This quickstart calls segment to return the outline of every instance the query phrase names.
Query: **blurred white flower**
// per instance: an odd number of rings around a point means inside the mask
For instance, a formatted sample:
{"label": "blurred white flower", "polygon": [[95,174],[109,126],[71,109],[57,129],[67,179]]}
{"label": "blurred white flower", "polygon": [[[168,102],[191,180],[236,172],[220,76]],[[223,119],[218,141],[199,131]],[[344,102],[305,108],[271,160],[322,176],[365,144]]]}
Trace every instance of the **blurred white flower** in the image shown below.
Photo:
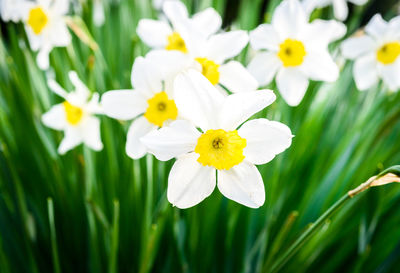
{"label": "blurred white flower", "polygon": [[[240,62],[232,60],[227,63],[227,60],[238,55],[248,43],[248,34],[244,31],[234,31],[215,34],[221,27],[221,18],[215,10],[210,8],[196,14],[189,19],[186,7],[180,1],[165,1],[163,9],[172,25],[171,27],[167,22],[144,19],[140,21],[137,31],[139,35],[145,43],[154,48],[163,48],[167,50],[179,51],[187,57],[189,67],[196,69],[201,72],[214,85],[220,84],[232,92],[252,91],[258,89],[258,84],[256,80]],[[219,91],[226,92],[223,88],[219,87]]]}
{"label": "blurred white flower", "polygon": [[302,6],[298,0],[284,0],[276,9],[273,15],[271,24],[262,24],[250,33],[250,44],[256,50],[265,50],[257,53],[248,66],[249,70],[258,81],[260,85],[265,85],[271,82],[276,74],[276,80],[277,86],[282,96],[289,105],[296,106],[300,103],[304,96],[310,80],[333,82],[339,77],[339,68],[333,60],[328,51],[328,44],[342,37],[346,31],[346,27],[341,23],[334,20],[327,21],[318,19],[308,24],[308,18]]}
{"label": "blurred white flower", "polygon": [[63,0],[51,1],[49,0],[38,0],[34,1],[25,1],[21,3],[21,7],[23,14],[22,20],[24,21],[27,34],[31,48],[35,51],[39,51],[37,58],[38,65],[43,71],[49,68],[49,54],[53,47],[63,47],[69,45],[71,42],[71,36],[67,27],[64,15],[68,12],[69,6],[69,0]]}
{"label": "blurred white flower", "polygon": [[382,78],[384,83],[392,90],[395,91],[400,88],[400,16],[395,17],[388,22],[382,19],[381,14],[375,14],[365,28],[365,33],[359,36],[352,37],[344,41],[341,45],[342,54],[349,59],[355,60],[353,68],[353,73],[356,85],[359,90],[365,90],[371,87],[378,82],[379,78]]}
{"label": "blurred white flower", "polygon": [[77,76],[76,72],[71,71],[69,74],[70,79],[75,88],[73,92],[68,93],[53,80],[49,80],[48,83],[49,87],[58,95],[66,100],[62,103],[55,105],[47,112],[42,117],[42,122],[47,126],[56,130],[64,130],[64,137],[58,149],[59,154],[64,154],[73,148],[83,143],[92,149],[98,151],[103,148],[100,132],[100,121],[94,114],[102,114],[102,110],[99,103],[99,97],[98,93],[94,93],[90,99],[90,92]]}
{"label": "blurred white flower", "polygon": [[348,9],[347,2],[349,2],[356,5],[363,5],[369,0],[303,0],[303,4],[305,7],[307,13],[309,14],[316,8],[322,8],[331,5],[333,6],[334,15],[337,20],[343,21],[347,19],[348,15]]}
{"label": "blurred white flower", "polygon": [[25,0],[0,0],[0,13],[2,20],[7,22],[8,21],[19,22],[22,18],[22,4]]}
{"label": "blurred white flower", "polygon": [[177,50],[186,53],[187,50],[185,42],[181,35],[180,31],[185,28],[187,24],[193,25],[205,39],[216,32],[220,29],[222,22],[220,15],[212,8],[208,8],[196,14],[189,18],[188,12],[185,5],[179,1],[168,0],[163,2],[163,11],[168,21],[148,19],[141,19],[138,24],[137,33],[143,42],[152,48],[158,49]]}
{"label": "blurred white flower", "polygon": [[157,159],[165,161],[177,157],[169,175],[167,195],[169,202],[180,208],[189,208],[199,203],[212,193],[218,179],[218,188],[224,196],[246,206],[254,208],[260,207],[265,202],[265,191],[262,178],[255,165],[267,163],[290,146],[293,137],[289,128],[281,123],[264,119],[246,120],[269,105],[275,100],[275,96],[271,90],[262,90],[239,93],[228,96],[224,96],[203,76],[198,71],[190,70],[177,76],[174,85],[175,101],[180,113],[186,120],[173,121],[169,126],[153,131],[142,138],[151,153],[155,155]]}
{"label": "blurred white flower", "polygon": [[[169,88],[170,84],[167,84],[169,75],[164,75],[157,69],[158,65],[162,65],[163,59],[159,58],[157,63],[153,63],[151,60],[141,57],[137,57],[132,67],[131,82],[134,90],[117,90],[109,91],[102,95],[101,103],[107,116],[120,120],[134,120],[129,129],[127,137],[126,152],[131,158],[136,159],[143,157],[147,152],[146,148],[142,143],[140,138],[148,133],[161,127],[169,122],[178,118],[178,111],[174,102],[172,89]],[[165,66],[174,66],[167,63]]]}

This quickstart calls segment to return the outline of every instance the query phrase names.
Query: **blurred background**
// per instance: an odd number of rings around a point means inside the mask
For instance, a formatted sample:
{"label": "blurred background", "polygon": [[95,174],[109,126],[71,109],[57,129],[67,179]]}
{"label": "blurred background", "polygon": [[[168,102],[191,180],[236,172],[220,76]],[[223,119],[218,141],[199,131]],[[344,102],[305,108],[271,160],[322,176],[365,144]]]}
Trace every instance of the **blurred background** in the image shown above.
{"label": "blurred background", "polygon": [[[67,90],[73,90],[67,72],[74,69],[92,91],[103,93],[108,90],[130,87],[130,72],[135,57],[143,55],[149,50],[139,39],[135,31],[140,18],[157,18],[159,13],[151,1],[139,0],[101,1],[105,17],[104,25],[96,23],[94,1],[75,1],[71,6],[71,16],[81,35],[72,32],[73,42],[70,46],[53,50],[50,57],[51,71],[39,71],[35,61],[36,55],[29,48],[23,24],[1,22],[0,59],[0,272],[265,272],[273,272],[276,261],[304,230],[345,193],[387,167],[400,163],[400,93],[389,92],[383,83],[365,92],[357,91],[352,76],[352,63],[342,60],[335,43],[330,47],[342,69],[340,78],[333,84],[312,82],[302,104],[294,108],[287,106],[277,92],[277,101],[257,115],[288,124],[295,136],[292,146],[269,163],[259,167],[266,187],[266,202],[260,209],[249,209],[225,198],[217,191],[196,207],[180,210],[171,206],[166,199],[167,177],[173,162],[159,162],[151,156],[132,161],[125,153],[126,134],[129,124],[101,116],[104,149],[99,153],[80,146],[62,157],[56,153],[63,134],[52,130],[41,124],[41,115],[62,100],[47,88],[46,77],[54,77]],[[321,227],[318,231],[278,272],[398,272],[400,267],[400,186],[388,185],[361,194],[352,199]],[[261,23],[270,21],[274,9],[281,1],[247,0],[185,0],[190,14],[212,6],[222,15],[224,28],[252,30]],[[380,13],[387,20],[399,14],[399,2],[395,0],[371,0],[364,6],[349,5],[350,12],[346,22],[349,36],[366,24],[375,13]],[[313,11],[312,18],[333,19],[332,7]],[[252,53],[247,47],[237,59],[246,65]],[[268,88],[277,90],[273,82]]]}

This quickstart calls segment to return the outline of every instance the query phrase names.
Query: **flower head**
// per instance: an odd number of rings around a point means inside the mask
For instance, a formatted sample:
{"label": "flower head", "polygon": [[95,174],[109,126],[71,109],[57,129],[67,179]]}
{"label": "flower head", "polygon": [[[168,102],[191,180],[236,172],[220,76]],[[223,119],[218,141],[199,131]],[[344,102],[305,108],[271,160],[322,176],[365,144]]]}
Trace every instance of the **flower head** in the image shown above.
{"label": "flower head", "polygon": [[365,27],[365,33],[361,35],[349,38],[342,43],[341,48],[342,53],[346,58],[355,60],[353,68],[353,73],[356,85],[359,90],[365,90],[371,87],[378,82],[379,78],[382,78],[384,83],[392,90],[397,90],[400,86],[400,16],[395,17],[388,22],[384,21],[380,15],[376,14]]}
{"label": "flower head", "polygon": [[250,44],[255,50],[259,50],[249,64],[248,69],[258,81],[261,86],[270,83],[276,74],[276,82],[279,90],[282,96],[289,105],[294,106],[298,105],[304,96],[307,89],[309,79],[322,81],[333,82],[338,78],[339,70],[328,51],[328,44],[344,35],[347,29],[343,24],[333,20],[326,21],[317,19],[310,23],[303,7],[298,0],[284,0],[276,9],[273,15],[271,24],[262,24],[250,33]]}
{"label": "flower head", "polygon": [[[248,34],[244,31],[234,31],[217,33],[220,29],[222,20],[220,16],[214,9],[210,8],[195,14],[190,19],[187,10],[182,2],[169,0],[164,2],[163,10],[167,17],[169,22],[146,19],[140,20],[137,31],[139,36],[146,44],[153,48],[162,49],[169,51],[177,51],[184,55],[180,58],[187,58],[186,66],[182,67],[182,71],[191,68],[197,69],[214,85],[223,86],[232,92],[239,92],[247,90],[256,90],[258,86],[257,82],[243,66],[242,64],[236,61],[227,61],[238,55],[248,43]],[[220,90],[225,92],[221,86]]]}
{"label": "flower head", "polygon": [[64,15],[68,12],[69,6],[69,0],[63,0],[51,1],[45,0],[38,0],[33,2],[29,1],[23,1],[20,6],[23,12],[22,19],[24,21],[27,34],[31,48],[35,51],[39,51],[37,58],[37,62],[39,67],[44,70],[49,67],[49,54],[53,47],[63,47],[69,45],[71,42],[71,37],[67,27]]}
{"label": "flower head", "polygon": [[56,130],[64,130],[64,137],[57,151],[61,154],[64,154],[76,146],[82,143],[97,151],[102,149],[103,145],[101,141],[100,130],[100,121],[94,114],[101,114],[102,110],[99,104],[99,95],[95,93],[90,97],[90,92],[86,86],[81,81],[75,72],[71,71],[69,77],[75,88],[75,90],[68,93],[53,80],[48,81],[49,87],[58,95],[66,100],[62,103],[55,105],[47,112],[42,117],[42,122],[47,126]]}
{"label": "flower head", "polygon": [[171,170],[168,181],[167,197],[172,204],[180,208],[186,208],[196,205],[212,193],[216,185],[218,175],[218,187],[222,194],[231,199],[249,207],[255,208],[260,206],[264,203],[265,195],[263,180],[255,165],[267,163],[291,145],[292,134],[289,128],[281,123],[261,118],[247,121],[251,116],[263,109],[275,100],[275,96],[271,90],[262,90],[245,92],[224,96],[203,76],[198,71],[190,70],[177,76],[174,86],[175,101],[180,114],[186,120],[177,120],[158,130],[153,131],[142,138],[150,153],[154,154],[159,160],[167,160],[178,157]]}
{"label": "flower head", "polygon": [[[173,55],[179,53],[168,54],[166,59],[164,53],[159,51],[150,52],[146,58],[140,57],[136,58],[132,69],[131,82],[134,90],[117,90],[109,91],[103,94],[101,102],[104,108],[105,114],[110,117],[121,120],[133,120],[128,132],[126,147],[127,154],[132,158],[136,159],[140,158],[146,154],[147,150],[140,138],[150,132],[164,126],[174,120],[179,119],[178,110],[175,103],[170,81],[175,75],[174,71],[182,65],[172,61],[178,59]],[[165,70],[160,68],[165,66]],[[167,67],[169,69],[167,74]]]}
{"label": "flower head", "polygon": [[205,39],[219,30],[223,21],[220,16],[212,7],[195,14],[190,19],[185,5],[182,2],[174,0],[168,0],[161,3],[164,14],[166,15],[167,21],[163,20],[141,19],[139,22],[137,29],[137,33],[144,43],[150,47],[156,49],[176,50],[187,54],[186,43],[180,32],[190,25],[196,29]]}

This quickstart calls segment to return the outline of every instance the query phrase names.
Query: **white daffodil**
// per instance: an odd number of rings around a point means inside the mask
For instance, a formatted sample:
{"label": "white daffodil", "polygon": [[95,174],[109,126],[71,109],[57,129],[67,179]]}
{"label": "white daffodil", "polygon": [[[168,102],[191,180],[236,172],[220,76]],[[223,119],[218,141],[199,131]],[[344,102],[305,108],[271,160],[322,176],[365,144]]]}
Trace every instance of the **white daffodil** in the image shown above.
{"label": "white daffodil", "polygon": [[248,43],[248,34],[244,31],[234,31],[215,34],[220,28],[221,24],[221,19],[218,13],[214,9],[210,8],[196,14],[191,18],[189,18],[186,7],[179,1],[165,1],[163,9],[171,25],[166,22],[147,19],[142,19],[139,23],[137,31],[142,40],[148,45],[153,48],[164,49],[168,51],[178,51],[182,53],[181,59],[184,57],[188,59],[187,64],[183,69],[194,68],[202,72],[204,76],[208,79],[215,85],[220,84],[232,92],[239,92],[258,89],[258,83],[241,63],[233,60],[227,61],[229,59],[237,56]]}
{"label": "white daffodil", "polygon": [[201,35],[206,38],[218,31],[220,29],[222,22],[220,15],[212,8],[208,8],[194,15],[190,19],[186,7],[182,2],[173,0],[167,0],[162,3],[163,11],[169,21],[146,19],[141,19],[138,24],[137,33],[143,42],[153,49],[158,49],[175,50],[187,53],[186,44],[180,32],[183,29],[189,24],[196,28]]}
{"label": "white daffodil", "polygon": [[[163,126],[169,122],[178,118],[178,110],[174,101],[171,86],[168,82],[168,75],[166,79],[162,73],[157,70],[157,65],[162,63],[161,58],[156,65],[149,58],[137,57],[132,68],[131,81],[134,90],[115,90],[106,92],[102,97],[101,103],[107,116],[120,120],[134,120],[131,125],[128,131],[126,147],[126,152],[131,158],[136,159],[143,157],[147,152],[146,148],[139,139],[151,131]],[[174,66],[171,63],[170,67]]]}
{"label": "white daffodil", "polygon": [[400,88],[400,16],[395,17],[388,22],[382,19],[381,15],[376,14],[365,27],[365,33],[361,35],[349,38],[342,43],[341,48],[342,53],[346,58],[355,60],[353,68],[353,73],[356,85],[359,90],[365,90],[371,87],[378,82],[379,78],[382,78],[384,83],[392,90],[395,91]]}
{"label": "white daffodil", "polygon": [[276,9],[273,15],[271,24],[262,24],[250,33],[250,44],[256,50],[264,50],[257,53],[249,64],[248,69],[259,82],[261,86],[270,83],[276,74],[276,80],[277,86],[282,96],[289,105],[296,106],[300,103],[308,87],[309,79],[314,80],[332,82],[338,78],[339,72],[338,67],[328,52],[328,44],[333,41],[338,39],[345,34],[346,28],[343,24],[333,20],[326,21],[317,19],[310,23],[302,6],[298,0],[284,0]]}
{"label": "white daffodil", "polygon": [[245,92],[224,96],[203,76],[198,71],[190,70],[177,76],[174,85],[175,101],[181,115],[187,120],[178,120],[165,127],[151,132],[141,139],[155,157],[163,161],[178,157],[169,174],[167,196],[170,203],[179,208],[187,208],[196,205],[212,193],[218,179],[218,188],[224,196],[246,206],[254,208],[260,207],[265,202],[265,191],[262,177],[255,165],[267,163],[291,145],[292,135],[290,130],[285,124],[261,118],[245,122],[250,117],[272,103],[276,98],[271,90],[262,90]]}
{"label": "white daffodil", "polygon": [[58,149],[59,154],[63,154],[80,144],[83,143],[92,149],[98,151],[103,148],[100,132],[100,120],[94,114],[102,114],[102,110],[99,103],[99,97],[98,93],[94,93],[90,99],[90,92],[86,86],[81,81],[75,72],[72,71],[68,73],[70,79],[75,88],[73,92],[68,93],[53,80],[49,80],[48,83],[49,87],[58,95],[66,100],[62,103],[55,105],[47,112],[42,117],[42,122],[47,126],[56,130],[64,130],[64,137]]}
{"label": "white daffodil", "polygon": [[17,22],[21,20],[22,18],[22,10],[21,12],[23,0],[0,0],[0,14],[3,21],[10,21]]}
{"label": "white daffodil", "polygon": [[49,54],[53,47],[63,47],[69,45],[71,42],[71,37],[66,24],[65,15],[68,11],[69,7],[69,0],[59,0],[55,1],[47,0],[37,0],[35,1],[25,1],[20,5],[23,12],[23,16],[22,18],[25,24],[25,27],[31,48],[35,51],[39,51],[37,58],[37,62],[39,67],[44,70],[48,69],[49,65]]}
{"label": "white daffodil", "polygon": [[311,13],[315,8],[322,8],[331,5],[333,6],[333,10],[335,18],[341,21],[343,21],[347,19],[348,15],[348,6],[347,2],[357,5],[363,5],[369,0],[304,0],[303,3],[307,12],[307,13]]}

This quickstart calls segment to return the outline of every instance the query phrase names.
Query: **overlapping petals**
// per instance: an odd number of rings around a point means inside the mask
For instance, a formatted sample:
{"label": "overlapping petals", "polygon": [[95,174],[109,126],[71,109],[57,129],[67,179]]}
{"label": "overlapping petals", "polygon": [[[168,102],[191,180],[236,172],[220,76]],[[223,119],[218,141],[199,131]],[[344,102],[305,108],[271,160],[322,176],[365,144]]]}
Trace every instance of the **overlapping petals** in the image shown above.
{"label": "overlapping petals", "polygon": [[42,117],[42,121],[46,126],[56,130],[64,131],[64,137],[58,149],[59,154],[64,154],[78,145],[83,143],[92,149],[98,151],[103,148],[100,132],[100,120],[94,115],[98,114],[102,114],[102,109],[99,103],[99,96],[97,93],[91,94],[87,88],[80,80],[75,72],[70,72],[69,77],[75,88],[73,91],[68,93],[53,80],[49,80],[49,87],[57,94],[65,99],[65,102],[55,105],[47,112]]}
{"label": "overlapping petals", "polygon": [[395,17],[388,22],[383,19],[380,14],[375,14],[365,28],[365,33],[361,35],[350,37],[341,44],[341,50],[343,55],[347,58],[355,61],[353,68],[353,73],[355,82],[358,89],[362,91],[366,90],[377,84],[380,77],[390,90],[397,91],[400,87],[400,16]]}
{"label": "overlapping petals", "polygon": [[239,126],[238,135],[246,140],[247,144],[243,151],[244,158],[241,162],[228,169],[217,170],[218,182],[218,187],[222,194],[231,199],[249,207],[255,208],[260,206],[264,203],[265,197],[264,187],[261,176],[254,164],[262,164],[267,163],[291,145],[292,135],[289,128],[284,124],[263,119],[258,119],[245,122],[252,116],[269,105],[275,100],[275,96],[271,90],[264,90],[252,91],[235,94],[225,97],[203,76],[195,70],[191,70],[176,77],[174,88],[175,100],[180,113],[186,120],[173,121],[169,126],[153,131],[142,138],[150,153],[154,154],[158,160],[168,160],[175,157],[177,158],[169,176],[168,189],[168,200],[174,205],[180,208],[187,208],[197,204],[210,195],[216,185],[216,167],[201,164],[198,160],[199,154],[194,151],[200,136],[209,130],[235,131]]}
{"label": "overlapping petals", "polygon": [[318,20],[308,23],[308,17],[301,3],[297,0],[284,0],[276,9],[273,15],[272,24],[262,24],[250,33],[250,43],[253,48],[258,51],[248,66],[249,71],[258,81],[259,85],[265,85],[270,83],[276,74],[276,80],[278,88],[282,96],[289,105],[296,106],[300,103],[306,92],[309,79],[319,81],[333,82],[339,77],[339,69],[328,52],[328,44],[342,37],[346,33],[346,28],[343,24],[333,20],[328,21]]}

